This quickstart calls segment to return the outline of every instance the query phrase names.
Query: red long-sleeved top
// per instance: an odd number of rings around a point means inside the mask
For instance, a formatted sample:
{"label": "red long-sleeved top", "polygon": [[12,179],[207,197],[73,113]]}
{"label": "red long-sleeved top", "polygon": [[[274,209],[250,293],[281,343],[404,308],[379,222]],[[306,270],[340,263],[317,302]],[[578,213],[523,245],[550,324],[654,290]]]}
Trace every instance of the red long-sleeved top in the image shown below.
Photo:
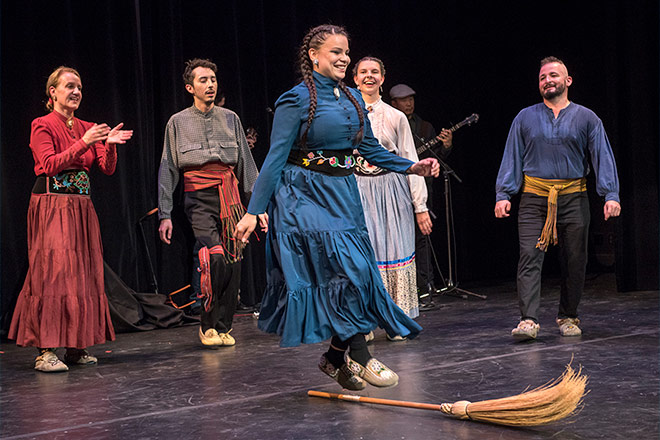
{"label": "red long-sleeved top", "polygon": [[45,174],[49,176],[53,176],[64,170],[71,169],[84,169],[89,171],[95,161],[100,169],[104,174],[110,175],[114,173],[117,161],[116,148],[114,144],[106,145],[100,142],[87,146],[81,138],[93,124],[74,117],[73,129],[69,129],[66,124],[67,118],[54,110],[47,115],[35,119],[32,123],[30,146],[35,162],[34,170],[36,175]]}

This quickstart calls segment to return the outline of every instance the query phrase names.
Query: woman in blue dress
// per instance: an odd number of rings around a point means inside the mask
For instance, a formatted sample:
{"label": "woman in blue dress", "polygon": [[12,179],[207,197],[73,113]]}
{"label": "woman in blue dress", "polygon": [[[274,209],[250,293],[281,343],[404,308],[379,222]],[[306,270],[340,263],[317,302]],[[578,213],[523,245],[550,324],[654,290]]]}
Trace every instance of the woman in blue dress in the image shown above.
{"label": "woman in blue dress", "polygon": [[345,388],[353,390],[364,389],[366,382],[376,386],[392,386],[398,383],[399,376],[369,354],[364,336],[379,325],[391,336],[399,335],[414,338],[422,328],[406,315],[392,300],[383,285],[369,237],[353,169],[355,162],[352,153],[355,148],[371,163],[395,172],[437,176],[440,168],[434,158],[415,163],[390,153],[379,145],[372,133],[360,93],[342,83],[350,61],[347,34],[342,27],[323,25],[310,29],[298,53],[302,82],[282,95],[276,103],[270,149],[254,188],[248,211],[236,227],[235,238],[245,241],[257,224],[257,215],[267,211],[271,222],[266,245],[267,274],[268,282],[260,313],[259,329],[280,335],[282,346],[317,343],[332,338],[328,351],[322,355],[319,368]]}

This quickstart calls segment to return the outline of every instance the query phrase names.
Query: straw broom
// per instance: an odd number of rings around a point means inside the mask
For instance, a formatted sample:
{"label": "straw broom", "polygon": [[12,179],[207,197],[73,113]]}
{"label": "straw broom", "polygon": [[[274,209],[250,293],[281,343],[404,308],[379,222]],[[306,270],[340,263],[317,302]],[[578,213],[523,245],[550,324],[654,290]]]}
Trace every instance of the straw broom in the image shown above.
{"label": "straw broom", "polygon": [[460,401],[453,403],[431,404],[385,399],[322,392],[311,390],[307,392],[309,396],[343,400],[440,411],[444,414],[457,418],[509,426],[534,426],[548,424],[577,413],[578,406],[582,406],[584,397],[586,393],[587,376],[581,374],[581,366],[577,371],[573,370],[569,364],[562,376],[538,388],[513,396],[476,402]]}

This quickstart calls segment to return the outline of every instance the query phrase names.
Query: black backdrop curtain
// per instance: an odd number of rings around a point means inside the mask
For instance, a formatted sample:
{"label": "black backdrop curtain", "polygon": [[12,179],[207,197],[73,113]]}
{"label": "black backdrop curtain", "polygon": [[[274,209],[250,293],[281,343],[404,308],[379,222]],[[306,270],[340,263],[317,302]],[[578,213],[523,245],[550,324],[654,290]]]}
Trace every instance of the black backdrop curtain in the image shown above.
{"label": "black backdrop curtain", "polygon": [[[93,170],[93,199],[100,219],[106,262],[136,291],[154,291],[137,221],[157,204],[156,182],[164,129],[170,115],[192,104],[180,80],[185,59],[208,56],[218,64],[220,84],[226,95],[226,106],[239,114],[245,126],[255,126],[261,135],[254,156],[261,164],[268,148],[270,116],[266,109],[296,81],[295,61],[298,44],[308,27],[325,22],[345,25],[352,35],[351,54],[354,61],[367,54],[382,58],[387,68],[385,89],[404,81],[417,91],[417,112],[440,129],[475,112],[481,115],[478,125],[457,132],[450,163],[465,183],[453,186],[459,276],[462,281],[514,277],[517,258],[516,220],[496,221],[493,216],[494,183],[510,123],[520,109],[539,101],[537,86],[538,60],[550,54],[564,59],[574,79],[569,98],[594,110],[605,123],[619,167],[623,216],[614,222],[602,222],[602,200],[593,194],[592,270],[615,270],[620,291],[658,288],[658,5],[656,1],[608,2],[557,1],[551,4],[451,0],[440,2],[358,1],[315,2],[230,0],[200,3],[177,0],[37,1],[3,1],[1,7],[1,143],[0,162],[2,226],[1,233],[1,327],[5,330],[27,269],[26,214],[33,177],[33,160],[28,146],[31,120],[44,114],[45,80],[54,67],[64,64],[77,68],[83,77],[84,100],[77,114],[82,119],[113,124],[122,121],[136,133],[128,145],[119,147],[118,171],[110,177]],[[153,216],[143,221],[161,292],[169,292],[188,283],[191,269],[190,231],[180,211],[175,213],[175,242],[170,247],[159,244],[156,236],[157,222]],[[442,220],[438,220],[433,240],[441,256],[445,245]],[[436,182],[436,208],[439,219],[443,218],[442,182]]]}

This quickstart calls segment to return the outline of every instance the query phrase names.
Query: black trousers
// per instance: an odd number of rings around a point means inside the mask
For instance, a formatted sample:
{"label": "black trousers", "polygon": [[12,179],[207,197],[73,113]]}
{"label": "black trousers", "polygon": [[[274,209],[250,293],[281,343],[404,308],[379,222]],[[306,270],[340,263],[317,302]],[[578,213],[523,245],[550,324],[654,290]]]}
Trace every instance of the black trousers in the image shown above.
{"label": "black trousers", "polygon": [[[587,247],[590,216],[588,197],[586,192],[558,196],[557,208],[557,227],[561,274],[561,285],[558,318],[576,318],[585,280],[587,257]],[[520,257],[518,266],[517,283],[521,319],[531,319],[538,322],[541,291],[541,274],[545,253],[535,247],[545,223],[547,212],[547,198],[528,193],[522,193],[518,217]]]}
{"label": "black trousers", "polygon": [[[426,293],[434,284],[434,269],[431,251],[430,237],[422,234],[415,217],[414,221],[415,225],[415,251],[416,273],[417,286],[421,293]],[[432,211],[432,199],[433,195],[432,178],[425,178],[428,194],[427,208]]]}
{"label": "black trousers", "polygon": [[[232,328],[233,318],[237,305],[240,284],[241,262],[228,264],[223,255],[211,254],[210,259],[212,294],[212,301],[208,313],[202,308],[200,316],[203,333],[210,328],[214,328],[220,333],[226,333]],[[221,235],[223,230],[223,222],[220,218],[220,198],[216,187],[185,193],[184,205],[186,213],[191,224],[195,237],[202,247],[212,248],[217,245],[222,245]]]}

